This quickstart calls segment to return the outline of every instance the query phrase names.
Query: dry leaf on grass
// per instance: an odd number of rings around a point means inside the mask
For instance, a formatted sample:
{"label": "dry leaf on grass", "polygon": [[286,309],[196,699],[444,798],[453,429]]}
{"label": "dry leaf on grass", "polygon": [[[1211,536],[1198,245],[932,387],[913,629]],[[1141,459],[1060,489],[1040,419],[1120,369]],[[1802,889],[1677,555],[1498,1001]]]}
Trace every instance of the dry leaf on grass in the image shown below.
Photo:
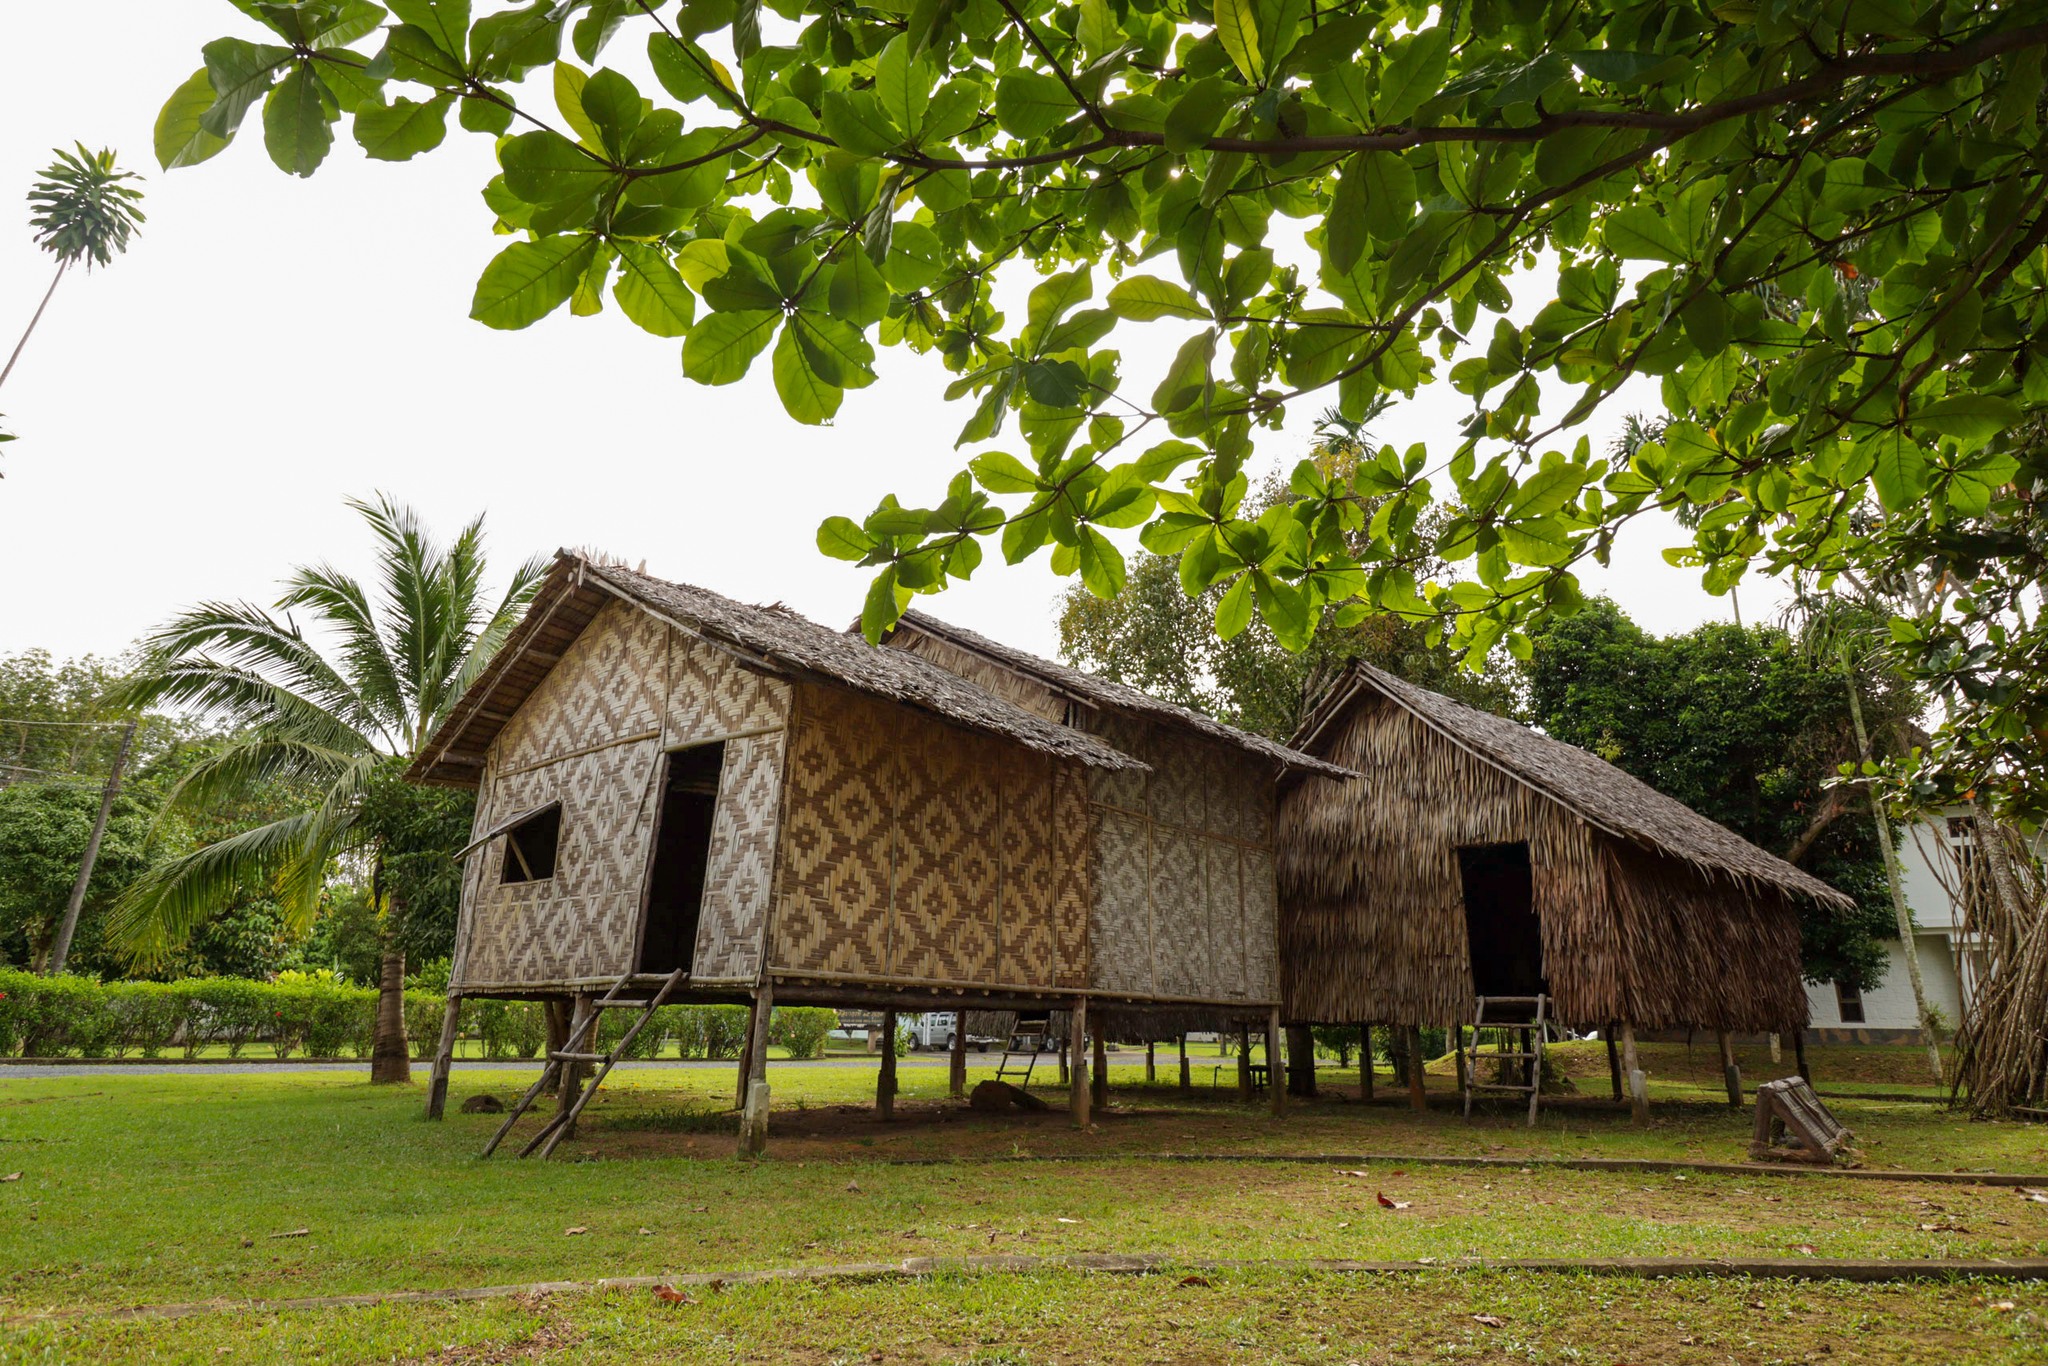
{"label": "dry leaf on grass", "polygon": [[0,1177],[0,1183],[15,1182],[20,1180],[24,1173],[20,1171],[16,1171]]}
{"label": "dry leaf on grass", "polygon": [[564,1236],[575,1236],[587,1234],[588,1231],[587,1226],[573,1226],[565,1230]]}
{"label": "dry leaf on grass", "polygon": [[[2023,1199],[2030,1202],[2048,1204],[2048,1190],[2039,1188],[2019,1187],[2019,1193]],[[20,1174],[16,1173],[6,1179],[10,1180],[17,1179]]]}
{"label": "dry leaf on grass", "polygon": [[849,1180],[846,1187],[849,1192],[859,1192],[861,1189],[856,1180]]}
{"label": "dry leaf on grass", "polygon": [[637,1229],[638,1236],[652,1236],[652,1232],[649,1228],[642,1226]]}
{"label": "dry leaf on grass", "polygon": [[662,1284],[654,1286],[652,1292],[656,1299],[666,1304],[686,1304],[695,1303],[694,1298],[668,1284]]}
{"label": "dry leaf on grass", "polygon": [[1473,1321],[1488,1327],[1499,1328],[1507,1326],[1507,1320],[1503,1318],[1490,1314],[1481,1313],[1472,1315]]}
{"label": "dry leaf on grass", "polygon": [[1993,1312],[2013,1312],[2017,1307],[2014,1301],[1997,1301],[1988,1306]]}
{"label": "dry leaf on grass", "polygon": [[1404,1210],[1411,1207],[1412,1202],[1406,1201],[1399,1201],[1391,1199],[1382,1192],[1376,1192],[1378,1205],[1384,1208],[1394,1210]]}
{"label": "dry leaf on grass", "polygon": [[1335,1173],[1340,1176],[1358,1178],[1363,1178],[1369,1175],[1368,1171],[1360,1170],[1352,1170],[1340,1169]]}
{"label": "dry leaf on grass", "polygon": [[1817,1250],[1813,1245],[1803,1243],[1801,1244],[1793,1245],[1790,1250],[1800,1253],[1801,1255],[1811,1257],[1817,1255]]}
{"label": "dry leaf on grass", "polygon": [[1057,1223],[1068,1224],[1079,1224],[1081,1220],[1062,1216],[1057,1218]]}
{"label": "dry leaf on grass", "polygon": [[1206,1277],[1196,1274],[1191,1274],[1181,1277],[1178,1284],[1184,1287],[1207,1287],[1212,1284]]}
{"label": "dry leaf on grass", "polygon": [[271,1239],[297,1238],[309,1236],[310,1230],[306,1227],[299,1228],[267,1235]]}

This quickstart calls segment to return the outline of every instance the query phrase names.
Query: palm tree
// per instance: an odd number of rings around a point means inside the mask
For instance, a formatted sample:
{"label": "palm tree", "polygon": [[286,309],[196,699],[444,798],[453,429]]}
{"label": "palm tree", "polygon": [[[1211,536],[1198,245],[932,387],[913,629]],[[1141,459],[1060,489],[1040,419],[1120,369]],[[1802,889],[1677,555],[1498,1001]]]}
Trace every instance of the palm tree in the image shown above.
{"label": "palm tree", "polygon": [[0,375],[0,385],[7,379],[67,269],[82,260],[89,269],[110,264],[114,255],[125,251],[145,216],[139,209],[142,193],[123,182],[140,179],[133,173],[117,170],[112,149],[93,153],[76,143],[76,154],[55,150],[58,160],[45,170],[28,195],[36,244],[57,258],[57,268],[48,290]]}
{"label": "palm tree", "polygon": [[[403,1015],[402,905],[394,899],[387,871],[401,851],[373,813],[392,769],[408,762],[502,643],[538,587],[543,561],[525,561],[494,608],[484,597],[483,518],[470,522],[444,550],[424,529],[414,511],[381,495],[374,503],[350,500],[379,541],[379,604],[361,582],[327,565],[295,568],[276,607],[284,619],[248,603],[207,602],[180,615],[143,641],[143,665],[125,700],[135,706],[168,702],[193,707],[230,723],[232,737],[174,788],[166,809],[217,807],[261,784],[292,783],[318,795],[308,809],[209,844],[159,865],[130,888],[113,909],[108,935],[140,967],[162,963],[235,889],[258,881],[273,889],[289,926],[300,933],[312,925],[329,874],[344,860],[368,872],[383,934],[379,1005],[372,1056],[372,1081],[408,1080]],[[324,653],[289,614],[309,612],[332,653]]]}

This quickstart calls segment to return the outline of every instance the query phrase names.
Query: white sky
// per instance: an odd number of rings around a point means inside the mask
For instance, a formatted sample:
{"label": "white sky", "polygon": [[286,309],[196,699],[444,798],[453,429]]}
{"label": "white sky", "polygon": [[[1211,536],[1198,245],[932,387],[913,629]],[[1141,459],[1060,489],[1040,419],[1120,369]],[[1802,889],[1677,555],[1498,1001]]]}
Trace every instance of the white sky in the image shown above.
{"label": "white sky", "polygon": [[[780,600],[835,626],[857,615],[866,575],[816,553],[815,525],[833,512],[859,517],[887,491],[912,504],[935,502],[964,457],[951,444],[969,409],[940,400],[949,377],[937,359],[883,348],[877,384],[848,395],[834,427],[805,428],[783,415],[763,357],[742,384],[712,390],[682,380],[676,344],[641,333],[611,308],[594,320],[558,314],[521,333],[496,332],[466,319],[476,275],[500,247],[478,193],[493,170],[488,139],[453,128],[439,151],[400,165],[365,161],[343,127],[330,160],[308,181],[278,173],[260,147],[260,106],[230,149],[200,167],[160,173],[149,146],[162,99],[198,65],[204,41],[257,30],[222,0],[114,0],[85,7],[0,4],[0,347],[11,348],[49,281],[49,260],[31,244],[22,197],[56,145],[115,146],[125,166],[145,173],[148,222],[131,252],[104,272],[68,275],[0,399],[14,442],[0,448],[0,653],[42,646],[61,656],[118,651],[181,606],[212,597],[269,601],[287,565],[323,559],[366,572],[371,550],[344,497],[389,490],[447,531],[483,510],[500,560],[585,545],[748,601]],[[1026,648],[1051,653],[1057,580],[1040,557],[1013,569],[992,552],[973,583],[918,605]],[[1625,537],[1613,571],[1588,579],[1650,628],[1664,633],[1728,617],[1729,607],[1659,558],[1671,532],[1649,527]],[[1439,383],[1377,425],[1380,438],[1449,452],[1466,400]],[[1176,339],[1127,323],[1112,340],[1124,349],[1127,392],[1148,396]],[[1318,404],[1299,405],[1285,434],[1261,433],[1263,461],[1291,463],[1304,453]],[[1753,621],[1767,595],[1751,590],[1742,604]],[[1601,445],[1619,410],[1591,432]]]}

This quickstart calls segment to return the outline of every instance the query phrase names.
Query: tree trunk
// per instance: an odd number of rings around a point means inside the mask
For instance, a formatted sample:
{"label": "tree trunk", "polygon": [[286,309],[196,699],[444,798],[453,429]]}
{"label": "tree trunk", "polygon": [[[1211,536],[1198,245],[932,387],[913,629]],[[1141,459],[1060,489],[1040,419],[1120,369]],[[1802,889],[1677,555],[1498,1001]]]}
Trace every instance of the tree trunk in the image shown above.
{"label": "tree trunk", "polygon": [[373,1084],[394,1083],[410,1083],[410,1061],[405,1028],[404,1001],[405,953],[388,942],[381,960],[380,984],[371,1060],[371,1080]]}
{"label": "tree trunk", "polygon": [[[1909,978],[1915,1001],[1918,1021],[1927,1045],[1930,1067],[1937,1083],[1944,1079],[1940,1047],[1933,1024],[1918,956],[1910,909],[1904,895],[1888,817],[1873,787],[1870,791],[1870,802]],[[1845,647],[1842,654],[1842,665],[1848,690],[1852,721],[1860,757],[1866,764],[1872,760],[1860,702],[1860,690]]]}
{"label": "tree trunk", "polygon": [[68,262],[60,262],[52,281],[28,326],[17,343],[4,369],[0,369],[0,385],[3,385],[15,366],[29,338],[37,326],[68,266]]}

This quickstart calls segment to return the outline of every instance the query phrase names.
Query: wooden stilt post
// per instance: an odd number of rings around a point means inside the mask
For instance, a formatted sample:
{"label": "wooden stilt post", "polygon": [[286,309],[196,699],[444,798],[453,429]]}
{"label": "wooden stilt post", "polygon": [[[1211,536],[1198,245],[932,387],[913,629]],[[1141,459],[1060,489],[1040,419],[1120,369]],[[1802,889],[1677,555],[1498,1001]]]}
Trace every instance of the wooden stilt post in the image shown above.
{"label": "wooden stilt post", "polygon": [[1085,997],[1076,997],[1070,1012],[1070,1024],[1067,1052],[1072,1061],[1068,1081],[1072,1124],[1078,1128],[1087,1128],[1091,1122],[1089,1081],[1087,1059],[1087,1001]]}
{"label": "wooden stilt post", "polygon": [[1071,1037],[1061,1040],[1057,1051],[1059,1084],[1063,1086],[1070,1085],[1070,1065]]}
{"label": "wooden stilt post", "polygon": [[1268,1066],[1269,1103],[1272,1115],[1278,1117],[1285,1115],[1287,1084],[1285,1061],[1282,1055],[1282,1030],[1279,1005],[1270,1008],[1266,1028],[1266,1050]]}
{"label": "wooden stilt post", "polygon": [[[565,1050],[569,1027],[570,1002],[559,998],[550,998],[543,1002],[546,1039],[544,1056]],[[543,1094],[558,1094],[561,1074],[557,1072],[545,1087]]]}
{"label": "wooden stilt post", "polygon": [[1148,1084],[1156,1083],[1156,1070],[1155,1041],[1148,1040],[1146,1046],[1146,1068],[1145,1079]]}
{"label": "wooden stilt post", "polygon": [[[575,1042],[576,1052],[596,1052],[597,1022],[593,1020],[585,1027],[586,1018],[595,1013],[592,997],[578,993],[572,1001],[567,1039]],[[565,1112],[573,1109],[589,1071],[588,1063],[569,1062],[564,1064],[558,1098],[558,1110]],[[561,1136],[564,1140],[575,1138],[574,1123],[562,1127]]]}
{"label": "wooden stilt post", "polygon": [[1250,1051],[1250,1033],[1248,1024],[1241,1024],[1239,1029],[1238,1050],[1238,1090],[1240,1100],[1249,1100],[1252,1093]]}
{"label": "wooden stilt post", "polygon": [[1187,1044],[1187,1035],[1184,1031],[1179,1037],[1179,1089],[1184,1092],[1192,1091],[1191,1072]]}
{"label": "wooden stilt post", "polygon": [[949,1066],[949,1089],[952,1099],[963,1099],[966,1094],[967,1062],[966,1055],[968,1039],[964,1011],[955,1012],[955,1026],[950,1047]]}
{"label": "wooden stilt post", "polygon": [[460,1010],[460,996],[452,994],[447,998],[446,1011],[430,1077],[426,1107],[426,1118],[430,1120],[443,1119],[453,1056],[457,1040]]}
{"label": "wooden stilt post", "polygon": [[894,1009],[883,1011],[882,1051],[877,1083],[876,1110],[878,1117],[885,1122],[893,1119],[893,1109],[897,1088],[897,1015]]}
{"label": "wooden stilt post", "polygon": [[1457,1084],[1462,1096],[1468,1089],[1467,1061],[1464,1045],[1462,1024],[1455,1023],[1450,1027],[1449,1035],[1456,1064]]}
{"label": "wooden stilt post", "polygon": [[1093,1109],[1106,1111],[1109,1104],[1109,1081],[1106,1054],[1106,1043],[1101,1022],[1097,1022],[1092,1031],[1091,1104]]}
{"label": "wooden stilt post", "polygon": [[1364,1023],[1360,1028],[1360,1070],[1361,1102],[1371,1102],[1374,1098],[1375,1072],[1372,1043],[1372,1026]]}
{"label": "wooden stilt post", "polygon": [[768,1043],[771,1031],[773,1000],[772,979],[765,979],[755,993],[752,1013],[754,1022],[748,1043],[748,1056],[744,1072],[748,1080],[741,1118],[739,1152],[741,1156],[757,1156],[765,1150],[769,1125],[770,1091],[766,1068]]}
{"label": "wooden stilt post", "polygon": [[1420,1112],[1427,1110],[1421,1026],[1410,1025],[1406,1027],[1407,1039],[1407,1068],[1408,1086],[1411,1109]]}
{"label": "wooden stilt post", "polygon": [[1635,1036],[1632,1023],[1624,1021],[1621,1026],[1623,1059],[1632,1117],[1637,1125],[1646,1125],[1648,1121],[1648,1100],[1645,1074],[1640,1067]]}
{"label": "wooden stilt post", "polygon": [[1315,1045],[1311,1027],[1306,1025],[1288,1025],[1285,1034],[1288,1069],[1288,1091],[1293,1095],[1310,1098],[1316,1095]]}
{"label": "wooden stilt post", "polygon": [[760,999],[758,994],[750,1004],[747,1025],[737,1054],[734,1110],[744,1110],[752,1074],[755,1036],[760,1022]]}
{"label": "wooden stilt post", "polygon": [[1812,1085],[1814,1079],[1810,1070],[1806,1047],[1805,1031],[1803,1027],[1792,1031],[1796,1066],[1798,1070],[1798,1075]]}
{"label": "wooden stilt post", "polygon": [[1611,1080],[1613,1099],[1617,1104],[1624,1100],[1624,1089],[1623,1076],[1616,1037],[1619,1027],[1618,1022],[1609,1022],[1602,1030],[1605,1042]]}
{"label": "wooden stilt post", "polygon": [[1731,1034],[1726,1030],[1719,1030],[1717,1034],[1729,1105],[1733,1108],[1741,1108],[1743,1101],[1740,1069],[1735,1056]]}

